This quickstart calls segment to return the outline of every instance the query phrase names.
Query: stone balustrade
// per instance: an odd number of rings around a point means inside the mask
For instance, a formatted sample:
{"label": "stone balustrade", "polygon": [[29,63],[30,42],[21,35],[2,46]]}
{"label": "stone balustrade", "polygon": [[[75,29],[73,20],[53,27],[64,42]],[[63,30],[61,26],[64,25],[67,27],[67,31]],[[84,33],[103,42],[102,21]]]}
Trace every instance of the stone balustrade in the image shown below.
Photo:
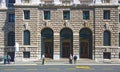
{"label": "stone balustrade", "polygon": [[[92,5],[98,4],[96,5],[100,4],[100,5],[105,3],[104,0],[87,0],[89,1],[85,0],[67,0],[65,3],[65,0],[34,0],[30,0],[30,1],[26,3],[25,1],[21,0],[16,0],[15,5],[39,5],[40,4],[42,6],[46,5],[44,6],[49,5],[47,6],[52,5],[59,5],[66,6],[70,6],[74,5],[72,6],[80,5],[89,4],[87,5],[91,4],[89,5],[94,4]],[[0,0],[0,8],[4,8],[9,7],[7,8],[13,7],[14,9],[14,4],[9,4],[8,1],[4,0]],[[118,0],[113,1],[115,0],[110,0],[110,4],[116,4],[114,3],[118,4]],[[51,4],[47,4],[49,3],[46,1],[49,1]],[[52,2],[50,2],[50,1],[51,1]],[[68,2],[68,3],[67,4],[67,2]]]}

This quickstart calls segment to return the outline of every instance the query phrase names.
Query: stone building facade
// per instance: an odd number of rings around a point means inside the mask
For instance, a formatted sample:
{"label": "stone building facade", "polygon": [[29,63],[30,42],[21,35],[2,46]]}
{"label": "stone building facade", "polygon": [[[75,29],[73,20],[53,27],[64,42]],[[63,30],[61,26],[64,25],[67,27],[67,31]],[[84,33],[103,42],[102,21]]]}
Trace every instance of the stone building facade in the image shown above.
{"label": "stone building facade", "polygon": [[21,61],[30,61],[37,60],[41,59],[41,57],[44,53],[46,58],[50,58],[54,60],[59,60],[62,58],[68,58],[70,54],[75,55],[77,55],[78,59],[82,59],[85,58],[94,60],[98,61],[102,61],[106,60],[111,61],[120,61],[120,33],[119,24],[120,10],[118,2],[118,0],[15,0],[10,0],[12,1],[6,0],[1,0],[0,3],[0,40],[0,56],[2,56],[6,54],[10,54],[12,58],[12,60]]}

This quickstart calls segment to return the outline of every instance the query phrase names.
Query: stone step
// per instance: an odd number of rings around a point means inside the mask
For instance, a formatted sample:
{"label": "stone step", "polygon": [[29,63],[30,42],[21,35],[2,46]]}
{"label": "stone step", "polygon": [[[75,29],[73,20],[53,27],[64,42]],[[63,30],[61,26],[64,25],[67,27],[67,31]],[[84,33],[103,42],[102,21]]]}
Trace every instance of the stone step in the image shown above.
{"label": "stone step", "polygon": [[[48,62],[68,62],[70,60],[67,58],[63,58],[62,60],[62,58],[58,60],[54,60],[49,58],[44,59]],[[95,62],[95,60],[87,59],[81,59],[77,60],[77,62]],[[41,59],[39,60],[37,60],[41,62],[43,60]]]}

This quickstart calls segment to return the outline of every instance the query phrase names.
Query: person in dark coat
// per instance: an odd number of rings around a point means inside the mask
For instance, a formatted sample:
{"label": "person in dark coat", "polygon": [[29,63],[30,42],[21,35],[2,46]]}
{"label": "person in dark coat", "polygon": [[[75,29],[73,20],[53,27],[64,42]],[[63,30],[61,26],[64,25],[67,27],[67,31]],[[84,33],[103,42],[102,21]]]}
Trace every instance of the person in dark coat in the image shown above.
{"label": "person in dark coat", "polygon": [[74,58],[74,64],[76,64],[77,60],[77,56],[75,54],[73,60]]}
{"label": "person in dark coat", "polygon": [[4,64],[6,64],[7,60],[7,55],[4,55],[3,60],[4,58]]}

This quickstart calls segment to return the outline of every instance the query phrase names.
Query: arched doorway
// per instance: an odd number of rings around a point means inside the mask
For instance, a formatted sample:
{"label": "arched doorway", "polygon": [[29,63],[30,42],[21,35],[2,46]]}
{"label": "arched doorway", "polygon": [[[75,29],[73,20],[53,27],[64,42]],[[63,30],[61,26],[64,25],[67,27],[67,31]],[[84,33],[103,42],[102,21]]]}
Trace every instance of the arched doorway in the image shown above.
{"label": "arched doorway", "polygon": [[79,41],[80,45],[79,43],[80,47],[80,54],[79,52],[80,56],[79,54],[80,58],[87,58],[92,59],[92,31],[91,30],[87,28],[84,28],[80,30],[79,35],[80,40]]}
{"label": "arched doorway", "polygon": [[73,34],[72,30],[68,28],[65,28],[61,30],[60,35],[60,50],[61,54],[60,52],[62,58],[67,58],[71,55],[69,54],[73,54]]}
{"label": "arched doorway", "polygon": [[41,35],[41,53],[46,55],[44,56],[47,58],[53,58],[53,37],[54,39],[53,34],[53,30],[49,28],[46,28],[42,30]]}

